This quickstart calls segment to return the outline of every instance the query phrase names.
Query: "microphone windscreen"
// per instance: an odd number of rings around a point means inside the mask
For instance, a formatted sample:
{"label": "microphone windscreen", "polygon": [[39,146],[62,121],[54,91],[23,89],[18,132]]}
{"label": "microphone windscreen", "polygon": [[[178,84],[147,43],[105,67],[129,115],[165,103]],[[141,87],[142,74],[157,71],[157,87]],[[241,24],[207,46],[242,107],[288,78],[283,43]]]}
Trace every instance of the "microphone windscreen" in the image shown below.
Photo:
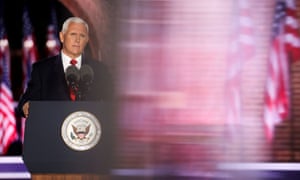
{"label": "microphone windscreen", "polygon": [[80,73],[79,71],[75,66],[71,65],[67,67],[66,72],[66,78],[68,82],[78,82],[80,79]]}
{"label": "microphone windscreen", "polygon": [[80,75],[81,81],[86,82],[91,82],[93,80],[94,74],[93,70],[89,65],[85,64],[83,64],[80,69]]}

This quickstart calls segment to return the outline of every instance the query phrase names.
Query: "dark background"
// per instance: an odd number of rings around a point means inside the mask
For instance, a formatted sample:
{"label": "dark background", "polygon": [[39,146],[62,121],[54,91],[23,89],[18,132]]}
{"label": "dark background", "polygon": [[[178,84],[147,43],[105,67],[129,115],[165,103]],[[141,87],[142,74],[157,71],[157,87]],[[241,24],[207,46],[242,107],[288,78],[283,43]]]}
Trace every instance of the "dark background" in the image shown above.
{"label": "dark background", "polygon": [[50,13],[51,7],[54,7],[56,11],[59,29],[60,29],[60,26],[67,16],[71,16],[71,14],[59,1],[55,0],[28,0],[24,1],[20,0],[2,0],[3,8],[3,14],[11,49],[18,49],[22,48],[22,34],[23,26],[22,19],[23,9],[25,5],[28,7],[30,19],[32,23],[33,29],[35,33],[38,47],[39,47],[39,52],[44,53],[44,45],[46,38],[47,31],[47,27],[50,21]]}
{"label": "dark background", "polygon": [[71,14],[59,1],[55,0],[1,0],[0,3],[1,3],[0,12],[4,19],[4,22],[7,33],[10,48],[11,58],[11,76],[13,96],[15,101],[19,101],[18,100],[23,91],[22,84],[22,50],[23,28],[22,15],[24,6],[28,6],[29,15],[35,36],[36,44],[38,51],[38,57],[42,58],[47,56],[46,52],[47,28],[50,22],[51,10],[52,6],[56,10],[58,31],[60,30],[62,23],[67,17],[71,16]]}

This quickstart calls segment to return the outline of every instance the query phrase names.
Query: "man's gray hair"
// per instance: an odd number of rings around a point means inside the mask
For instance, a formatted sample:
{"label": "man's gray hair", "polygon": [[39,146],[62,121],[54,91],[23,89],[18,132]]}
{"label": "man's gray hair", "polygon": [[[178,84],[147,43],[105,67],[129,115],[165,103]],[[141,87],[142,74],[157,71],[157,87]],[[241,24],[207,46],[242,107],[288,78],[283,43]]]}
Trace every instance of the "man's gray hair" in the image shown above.
{"label": "man's gray hair", "polygon": [[78,17],[71,17],[66,20],[65,21],[63,24],[61,32],[62,31],[64,33],[66,32],[69,26],[69,24],[73,22],[74,23],[81,23],[85,25],[87,32],[89,32],[89,28],[87,23],[82,19]]}

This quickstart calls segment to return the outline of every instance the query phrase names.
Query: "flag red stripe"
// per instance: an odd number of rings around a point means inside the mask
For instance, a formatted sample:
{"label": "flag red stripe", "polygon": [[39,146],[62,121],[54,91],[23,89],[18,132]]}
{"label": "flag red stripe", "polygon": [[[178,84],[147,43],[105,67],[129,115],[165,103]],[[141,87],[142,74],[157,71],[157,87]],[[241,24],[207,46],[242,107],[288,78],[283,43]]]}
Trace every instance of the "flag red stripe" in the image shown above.
{"label": "flag red stripe", "polygon": [[265,110],[264,114],[266,130],[266,135],[269,141],[273,141],[272,140],[274,136],[274,131],[275,125],[281,122],[286,119],[290,119],[290,84],[289,69],[290,63],[295,61],[300,60],[300,44],[299,27],[296,14],[297,16],[294,0],[288,1],[277,1],[274,17],[274,21],[273,26],[277,28],[274,30],[274,35],[271,46],[270,55],[268,62],[269,69],[268,70],[268,75],[266,84],[265,105]]}

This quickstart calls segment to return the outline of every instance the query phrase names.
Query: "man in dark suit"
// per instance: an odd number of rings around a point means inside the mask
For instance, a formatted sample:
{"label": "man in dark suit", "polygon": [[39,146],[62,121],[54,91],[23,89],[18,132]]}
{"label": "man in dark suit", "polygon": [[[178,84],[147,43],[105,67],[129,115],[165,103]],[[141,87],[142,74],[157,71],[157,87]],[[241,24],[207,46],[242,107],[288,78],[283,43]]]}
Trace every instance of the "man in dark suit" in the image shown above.
{"label": "man in dark suit", "polygon": [[88,65],[92,69],[93,75],[93,81],[89,85],[88,91],[82,92],[84,95],[81,100],[95,101],[108,100],[112,98],[112,79],[107,67],[99,61],[88,59],[82,54],[89,40],[89,28],[87,23],[79,17],[71,17],[66,20],[63,25],[59,37],[62,44],[61,52],[58,55],[41,60],[33,64],[32,67],[31,77],[25,92],[21,97],[17,109],[20,114],[25,117],[28,117],[30,101],[71,101],[70,88],[66,79],[66,72],[69,66],[71,66],[70,62],[71,60],[76,61],[75,65],[78,70],[84,65]]}

